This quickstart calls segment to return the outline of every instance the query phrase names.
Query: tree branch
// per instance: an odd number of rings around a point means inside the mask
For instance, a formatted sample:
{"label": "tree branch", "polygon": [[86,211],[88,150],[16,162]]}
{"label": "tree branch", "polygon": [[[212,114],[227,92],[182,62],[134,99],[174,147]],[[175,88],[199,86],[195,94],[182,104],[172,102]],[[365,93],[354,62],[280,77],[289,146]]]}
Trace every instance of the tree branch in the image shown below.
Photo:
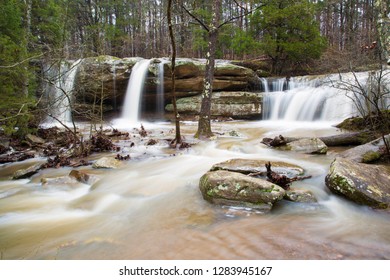
{"label": "tree branch", "polygon": [[31,57],[25,59],[21,61],[11,65],[1,66],[0,64],[0,68],[2,69],[13,68],[26,62],[27,61],[37,58],[38,58],[44,55],[44,53],[41,53],[41,54]]}
{"label": "tree branch", "polygon": [[234,21],[241,18],[246,16],[254,12],[255,11],[260,9],[265,6],[265,4],[259,5],[259,6],[255,8],[250,10],[251,11],[247,11],[247,9],[238,4],[236,1],[234,1],[240,8],[246,11],[244,14],[233,17],[229,19],[222,23],[217,27],[218,29],[227,24],[229,24]]}
{"label": "tree branch", "polygon": [[189,15],[196,21],[208,32],[210,31],[206,24],[192,13],[192,12],[187,9],[183,3],[182,5],[181,5],[184,10],[185,10],[188,15]]}

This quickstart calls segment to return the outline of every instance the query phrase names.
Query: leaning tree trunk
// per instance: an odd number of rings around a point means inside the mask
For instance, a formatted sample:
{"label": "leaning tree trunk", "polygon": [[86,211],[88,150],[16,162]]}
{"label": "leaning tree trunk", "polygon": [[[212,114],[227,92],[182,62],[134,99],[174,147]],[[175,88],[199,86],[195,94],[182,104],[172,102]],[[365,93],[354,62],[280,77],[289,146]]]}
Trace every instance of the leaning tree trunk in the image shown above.
{"label": "leaning tree trunk", "polygon": [[215,68],[215,61],[216,49],[218,33],[218,25],[220,20],[221,14],[221,0],[214,0],[212,6],[212,21],[208,31],[208,52],[206,56],[206,66],[202,98],[201,108],[199,118],[198,126],[198,130],[195,137],[202,139],[209,138],[213,136],[211,128],[211,98],[213,90],[213,84]]}
{"label": "leaning tree trunk", "polygon": [[390,65],[390,0],[375,0],[375,5],[377,17],[377,27],[378,31],[381,55],[381,59],[387,61],[387,64]]}

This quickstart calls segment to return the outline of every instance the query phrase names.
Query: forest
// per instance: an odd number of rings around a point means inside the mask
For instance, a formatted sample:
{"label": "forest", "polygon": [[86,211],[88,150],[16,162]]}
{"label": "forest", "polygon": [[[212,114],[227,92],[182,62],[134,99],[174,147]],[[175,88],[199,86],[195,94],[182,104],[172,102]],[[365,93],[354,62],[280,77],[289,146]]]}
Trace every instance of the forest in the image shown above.
{"label": "forest", "polygon": [[[205,58],[208,52],[209,32],[208,28],[212,23],[212,11],[218,10],[219,14],[218,33],[214,58],[258,62],[272,75],[284,75],[326,73],[341,71],[348,71],[351,67],[367,69],[373,64],[385,59],[387,35],[381,36],[381,21],[388,19],[388,0],[327,0],[321,1],[299,0],[263,0],[241,1],[232,0],[214,1],[192,1],[176,0],[171,7],[173,28],[175,35],[177,57]],[[54,63],[58,61],[110,55],[118,57],[142,57],[147,58],[172,56],[167,16],[168,1],[160,0],[151,1],[87,0],[58,1],[50,0],[1,0],[0,11],[3,16],[0,20],[0,89],[3,100],[0,111],[2,125],[6,130],[17,124],[21,128],[18,133],[22,134],[32,116],[27,112],[32,112],[39,102],[39,88],[41,76],[38,68],[39,62]]]}
{"label": "forest", "polygon": [[390,199],[390,0],[123,0],[0,0],[0,259],[243,259],[390,259],[389,219]]}

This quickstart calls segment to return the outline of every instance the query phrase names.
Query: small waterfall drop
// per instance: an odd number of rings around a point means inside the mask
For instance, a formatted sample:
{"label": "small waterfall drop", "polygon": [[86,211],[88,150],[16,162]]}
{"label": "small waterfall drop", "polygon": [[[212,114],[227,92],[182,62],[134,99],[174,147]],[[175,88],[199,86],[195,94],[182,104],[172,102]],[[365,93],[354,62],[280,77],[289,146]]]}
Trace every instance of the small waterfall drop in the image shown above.
{"label": "small waterfall drop", "polygon": [[80,64],[82,60],[80,59],[70,64],[66,62],[61,63],[60,67],[50,67],[45,70],[46,75],[49,82],[46,88],[48,112],[49,116],[46,118],[45,125],[51,126],[54,125],[58,125],[59,122],[66,124],[72,122],[72,109],[71,102],[73,95],[74,84],[76,75]]}
{"label": "small waterfall drop", "polygon": [[123,106],[122,114],[122,118],[133,123],[139,122],[139,118],[141,105],[141,97],[143,92],[145,80],[147,75],[149,66],[152,60],[146,60],[144,59],[137,62],[134,66],[132,70],[126,92],[125,99]]}
{"label": "small waterfall drop", "polygon": [[165,103],[164,84],[164,65],[169,61],[163,60],[159,63],[158,74],[158,78],[157,95],[156,102],[157,114],[158,118],[163,119],[165,110]]}
{"label": "small waterfall drop", "polygon": [[[318,79],[310,79],[307,77],[296,77],[298,78],[280,79],[276,79],[269,81],[265,79],[262,80],[265,91],[263,102],[263,120],[269,120],[300,121],[340,121],[353,115],[356,111],[351,100],[344,91],[330,85]],[[271,85],[268,84],[270,81]]]}

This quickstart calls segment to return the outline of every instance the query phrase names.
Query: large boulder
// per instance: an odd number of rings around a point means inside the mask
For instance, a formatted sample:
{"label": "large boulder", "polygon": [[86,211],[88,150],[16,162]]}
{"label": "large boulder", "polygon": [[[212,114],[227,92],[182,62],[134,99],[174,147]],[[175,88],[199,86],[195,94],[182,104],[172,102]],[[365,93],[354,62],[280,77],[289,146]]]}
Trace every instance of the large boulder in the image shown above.
{"label": "large boulder", "polygon": [[[243,174],[258,173],[266,173],[266,169],[265,164],[269,162],[264,160],[248,159],[231,159],[224,162],[218,163],[212,166],[210,170],[213,171],[222,170],[234,172],[238,172]],[[299,176],[304,174],[304,169],[299,166],[292,164],[284,162],[277,162],[273,161],[271,163],[273,171],[281,175],[284,175],[290,177],[294,177]]]}
{"label": "large boulder", "polygon": [[281,149],[285,150],[289,150],[302,153],[311,154],[326,154],[328,150],[328,148],[321,139],[317,138],[303,138],[298,140],[287,143],[286,145],[281,147]]}
{"label": "large boulder", "polygon": [[376,208],[380,208],[385,209],[390,207],[390,167],[371,165],[362,163],[358,163],[352,160],[338,157],[333,162],[331,165],[330,170],[325,180],[327,187],[333,192],[343,196],[359,204],[366,205]]}
{"label": "large boulder", "polygon": [[[260,118],[262,110],[261,109],[262,96],[257,93],[249,92],[215,92],[212,94],[211,115],[213,116],[217,116],[237,118]],[[177,108],[180,114],[185,115],[198,115],[201,107],[201,95],[177,99]],[[165,107],[168,112],[173,112],[173,107],[171,103]]]}
{"label": "large boulder", "polygon": [[265,180],[251,177],[240,173],[221,170],[216,171],[210,171],[203,175],[200,180],[199,186],[204,199],[212,203],[222,205],[237,206],[248,207],[264,211],[269,211],[276,202],[284,198],[285,192],[282,188]]}

